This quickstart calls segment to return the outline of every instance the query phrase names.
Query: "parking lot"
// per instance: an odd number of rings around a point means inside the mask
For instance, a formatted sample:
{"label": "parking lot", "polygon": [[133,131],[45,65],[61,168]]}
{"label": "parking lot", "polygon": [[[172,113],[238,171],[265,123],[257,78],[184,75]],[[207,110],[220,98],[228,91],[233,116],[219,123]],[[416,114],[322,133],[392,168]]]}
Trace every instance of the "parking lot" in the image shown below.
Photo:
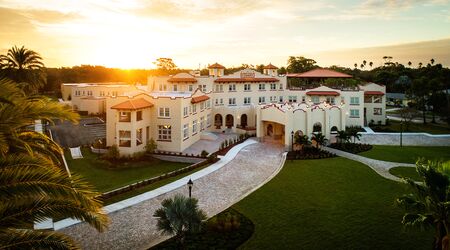
{"label": "parking lot", "polygon": [[76,125],[66,121],[64,122],[57,121],[54,125],[49,127],[52,133],[53,138],[60,146],[65,147],[75,147],[83,145],[88,145],[94,143],[96,140],[106,138],[106,123],[98,117],[90,117],[88,118],[81,118],[79,124]]}

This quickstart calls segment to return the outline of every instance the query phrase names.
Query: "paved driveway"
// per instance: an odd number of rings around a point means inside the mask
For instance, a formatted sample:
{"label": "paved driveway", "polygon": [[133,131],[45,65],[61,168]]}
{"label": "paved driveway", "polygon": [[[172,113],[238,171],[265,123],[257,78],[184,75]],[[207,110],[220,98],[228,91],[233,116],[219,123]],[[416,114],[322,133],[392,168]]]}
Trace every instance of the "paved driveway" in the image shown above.
{"label": "paved driveway", "polygon": [[90,118],[81,118],[79,124],[75,125],[68,121],[55,123],[55,125],[51,126],[50,129],[52,132],[53,138],[60,146],[65,147],[74,147],[91,144],[95,142],[95,140],[106,138],[106,124],[100,119],[96,117]]}
{"label": "paved driveway", "polygon": [[[255,143],[245,147],[237,154],[235,158],[221,168],[196,180],[193,189],[193,196],[199,199],[199,206],[206,212],[209,217],[219,213],[248,195],[276,175],[284,163],[283,149],[281,145],[265,143]],[[109,214],[111,221],[109,229],[104,233],[99,233],[84,223],[77,224],[60,230],[72,237],[81,244],[83,249],[145,249],[167,238],[167,236],[161,236],[156,229],[156,220],[152,215],[160,205],[163,199],[172,197],[177,193],[187,194],[187,187],[182,187],[124,209]]]}

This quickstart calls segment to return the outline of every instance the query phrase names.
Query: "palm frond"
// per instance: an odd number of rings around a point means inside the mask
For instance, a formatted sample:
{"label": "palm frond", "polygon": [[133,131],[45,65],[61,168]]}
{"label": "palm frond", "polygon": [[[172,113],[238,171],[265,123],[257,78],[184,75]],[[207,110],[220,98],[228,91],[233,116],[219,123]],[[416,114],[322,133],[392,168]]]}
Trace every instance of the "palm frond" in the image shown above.
{"label": "palm frond", "polygon": [[66,250],[74,250],[79,248],[73,240],[63,234],[57,232],[43,231],[39,230],[19,229],[7,229],[5,230],[0,230],[0,249],[16,250],[27,249],[43,249]]}

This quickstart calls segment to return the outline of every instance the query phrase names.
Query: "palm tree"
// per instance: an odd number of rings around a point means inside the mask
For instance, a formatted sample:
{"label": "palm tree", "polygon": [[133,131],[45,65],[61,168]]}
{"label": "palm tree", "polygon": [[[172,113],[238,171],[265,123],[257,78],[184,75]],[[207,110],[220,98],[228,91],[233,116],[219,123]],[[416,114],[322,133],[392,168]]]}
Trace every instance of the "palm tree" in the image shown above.
{"label": "palm tree", "polygon": [[408,61],[408,66],[411,67],[412,63],[411,61]]}
{"label": "palm tree", "polygon": [[369,61],[369,65],[372,69],[373,64],[372,60],[370,63]]}
{"label": "palm tree", "polygon": [[310,143],[309,139],[307,135],[301,135],[297,133],[296,133],[294,137],[294,140],[295,144],[301,145],[300,146],[300,150],[303,149],[304,145],[309,145]]}
{"label": "palm tree", "polygon": [[432,66],[434,64],[435,60],[432,58],[430,61]]}
{"label": "palm tree", "polygon": [[349,137],[353,138],[353,143],[355,143],[357,138],[359,141],[361,136],[359,133],[357,128],[351,127],[348,131],[348,133]]}
{"label": "palm tree", "polygon": [[47,218],[72,218],[87,222],[100,231],[105,230],[108,218],[101,209],[102,203],[96,198],[98,194],[91,187],[75,175],[69,176],[60,163],[61,148],[45,135],[30,130],[29,126],[34,124],[35,120],[51,121],[51,119],[61,119],[73,121],[79,118],[68,109],[63,107],[47,98],[37,96],[29,97],[12,81],[0,78],[0,142],[0,248],[17,249],[41,248],[46,249],[73,249],[77,246],[71,239],[61,233],[37,230],[33,230],[30,226]]}
{"label": "palm tree", "polygon": [[366,66],[367,62],[366,60],[363,60],[363,65]]}
{"label": "palm tree", "polygon": [[419,184],[408,178],[403,179],[412,190],[411,194],[404,195],[396,200],[397,204],[405,209],[406,212],[401,223],[407,227],[431,228],[435,228],[435,237],[433,249],[439,250],[444,249],[449,249],[450,223],[449,219],[450,209],[450,183],[449,176],[442,171],[442,163],[436,162],[431,162],[425,163],[421,160],[416,163],[416,169],[424,184]]}
{"label": "palm tree", "polygon": [[346,143],[350,140],[350,136],[348,134],[345,130],[341,130],[339,131],[338,131],[336,136],[338,139],[339,143],[345,142]]}
{"label": "palm tree", "polygon": [[207,218],[205,212],[198,207],[198,200],[194,198],[188,198],[177,193],[173,199],[166,199],[162,201],[162,207],[156,210],[153,216],[158,218],[157,226],[158,230],[162,231],[163,233],[175,236],[179,242],[180,246],[184,246],[184,240],[187,233],[192,233],[200,231],[202,222]]}
{"label": "palm tree", "polygon": [[361,63],[360,68],[363,69],[365,65],[363,63],[362,65]]}
{"label": "palm tree", "polygon": [[356,62],[354,65],[355,69],[359,66],[358,65]]}
{"label": "palm tree", "polygon": [[316,143],[316,147],[318,150],[321,145],[325,145],[326,141],[328,141],[325,136],[321,133],[316,133],[318,134],[314,134],[312,140],[314,140]]}
{"label": "palm tree", "polygon": [[15,46],[8,50],[7,55],[0,55],[0,76],[6,77],[20,84],[24,90],[28,93],[37,93],[38,89],[44,86],[46,82],[44,71],[43,72],[44,65],[42,61],[42,57],[36,52],[32,50],[27,49],[23,46],[19,48]]}
{"label": "palm tree", "polygon": [[424,63],[420,62],[418,64],[419,68],[421,68],[423,64]]}

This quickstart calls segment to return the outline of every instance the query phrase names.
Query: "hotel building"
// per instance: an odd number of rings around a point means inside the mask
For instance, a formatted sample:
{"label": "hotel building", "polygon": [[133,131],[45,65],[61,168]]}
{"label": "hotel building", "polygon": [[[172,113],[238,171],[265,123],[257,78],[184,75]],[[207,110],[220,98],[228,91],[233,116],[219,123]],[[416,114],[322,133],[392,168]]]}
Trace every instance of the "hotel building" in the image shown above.
{"label": "hotel building", "polygon": [[[291,145],[292,131],[310,136],[314,133],[320,132],[333,141],[334,134],[348,126],[366,126],[369,122],[385,124],[385,86],[373,83],[350,87],[324,87],[324,80],[352,78],[352,76],[326,69],[315,69],[304,73],[279,76],[276,67],[270,64],[264,67],[263,74],[247,68],[229,75],[224,74],[225,68],[217,63],[209,66],[209,76],[196,76],[186,73],[162,77],[149,77],[147,86],[129,86],[120,93],[105,98],[105,106],[107,129],[107,146],[118,145],[121,154],[130,154],[144,150],[147,142],[152,138],[156,141],[160,150],[181,152],[200,139],[208,136],[208,132],[231,133],[248,133],[256,135],[260,140],[282,143],[287,148]],[[288,77],[308,83],[299,87],[287,86]],[[71,94],[80,89],[76,86],[72,86]]]}

